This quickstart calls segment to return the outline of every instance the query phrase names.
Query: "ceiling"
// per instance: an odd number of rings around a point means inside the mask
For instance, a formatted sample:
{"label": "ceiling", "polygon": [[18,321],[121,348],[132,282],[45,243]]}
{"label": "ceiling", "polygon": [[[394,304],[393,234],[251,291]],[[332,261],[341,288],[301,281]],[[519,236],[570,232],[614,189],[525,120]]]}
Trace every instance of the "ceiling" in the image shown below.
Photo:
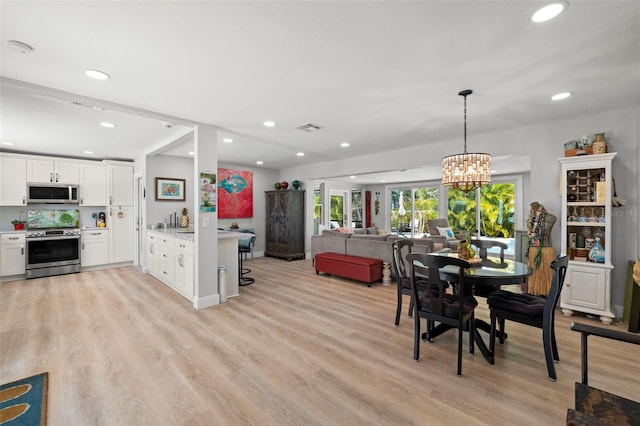
{"label": "ceiling", "polygon": [[[264,161],[263,167],[279,169],[401,149],[462,136],[462,99],[456,94],[463,89],[475,89],[469,100],[470,129],[475,133],[486,133],[576,117],[640,104],[640,1],[573,1],[560,17],[540,25],[530,22],[531,13],[547,2],[532,1],[316,2],[165,1],[123,2],[99,1],[1,1],[1,137],[3,150],[54,154],[77,157],[130,159],[177,140],[163,152],[184,157],[189,150],[191,124],[198,122],[219,126],[218,161],[256,167],[256,160]],[[110,73],[111,80],[99,81],[84,77],[87,67]],[[8,40],[19,40],[35,48],[29,55],[10,49]],[[575,94],[563,102],[552,102],[549,96],[566,90]],[[297,127],[313,123],[322,129],[308,133]],[[117,124],[108,130],[98,124],[106,120]],[[389,179],[410,180],[402,171]],[[265,119],[277,122],[275,128],[264,127]]]}

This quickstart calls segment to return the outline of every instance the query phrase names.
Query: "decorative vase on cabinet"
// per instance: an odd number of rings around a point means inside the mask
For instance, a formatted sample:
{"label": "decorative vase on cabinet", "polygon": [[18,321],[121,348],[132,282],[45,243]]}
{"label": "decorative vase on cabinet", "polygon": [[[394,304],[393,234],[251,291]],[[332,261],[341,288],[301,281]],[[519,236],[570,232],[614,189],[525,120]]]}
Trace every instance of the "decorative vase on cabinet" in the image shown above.
{"label": "decorative vase on cabinet", "polygon": [[288,260],[305,258],[304,209],[304,190],[292,191],[287,191],[278,190],[274,191],[266,191],[266,215],[265,256],[270,256],[284,258]]}
{"label": "decorative vase on cabinet", "polygon": [[[599,316],[602,323],[610,324],[615,317],[611,308],[611,271],[613,267],[611,257],[612,246],[612,198],[613,194],[612,173],[612,163],[616,153],[592,155],[560,158],[562,186],[562,203],[561,250],[571,255],[560,300],[560,306],[564,315],[571,315],[576,311]],[[584,193],[595,193],[597,184],[604,183],[604,196],[596,198],[578,195],[575,200],[568,196],[575,181],[574,176],[586,176],[585,183],[594,187]],[[584,241],[594,235],[597,242],[595,249],[585,256],[584,242],[578,241],[576,247],[572,247],[572,235]],[[582,221],[574,213],[577,208],[580,213],[587,209],[592,212],[597,208],[600,214],[595,221]]]}

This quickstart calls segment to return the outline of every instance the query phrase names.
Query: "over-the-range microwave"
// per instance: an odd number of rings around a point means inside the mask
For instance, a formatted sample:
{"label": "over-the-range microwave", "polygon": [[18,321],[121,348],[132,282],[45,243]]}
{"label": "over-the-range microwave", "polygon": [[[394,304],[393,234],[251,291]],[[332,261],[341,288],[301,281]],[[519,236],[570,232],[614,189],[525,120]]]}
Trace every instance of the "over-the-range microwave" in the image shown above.
{"label": "over-the-range microwave", "polygon": [[79,204],[79,189],[77,185],[61,184],[52,184],[30,183],[27,185],[28,193],[27,202],[32,204],[43,203],[70,204]]}

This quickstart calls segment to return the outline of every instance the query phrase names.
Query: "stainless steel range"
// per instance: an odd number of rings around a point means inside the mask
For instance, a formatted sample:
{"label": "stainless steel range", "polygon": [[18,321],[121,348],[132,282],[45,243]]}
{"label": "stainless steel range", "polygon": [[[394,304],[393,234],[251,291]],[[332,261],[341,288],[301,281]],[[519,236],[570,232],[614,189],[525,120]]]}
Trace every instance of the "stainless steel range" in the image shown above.
{"label": "stainless steel range", "polygon": [[80,229],[47,229],[49,230],[29,231],[26,234],[26,242],[27,252],[26,277],[27,279],[47,276],[80,272]]}
{"label": "stainless steel range", "polygon": [[80,233],[78,215],[78,210],[29,210],[27,215],[26,250],[26,279],[48,276],[80,272]]}

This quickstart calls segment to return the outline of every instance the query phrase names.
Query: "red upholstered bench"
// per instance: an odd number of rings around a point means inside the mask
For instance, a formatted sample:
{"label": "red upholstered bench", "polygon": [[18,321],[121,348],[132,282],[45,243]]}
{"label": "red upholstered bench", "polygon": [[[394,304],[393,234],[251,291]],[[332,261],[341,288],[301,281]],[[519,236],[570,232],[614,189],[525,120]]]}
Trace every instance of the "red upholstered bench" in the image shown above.
{"label": "red upholstered bench", "polygon": [[315,257],[315,266],[316,274],[323,272],[330,274],[365,282],[370,287],[371,283],[382,279],[382,260],[378,259],[349,255],[328,252],[326,253],[318,253]]}

